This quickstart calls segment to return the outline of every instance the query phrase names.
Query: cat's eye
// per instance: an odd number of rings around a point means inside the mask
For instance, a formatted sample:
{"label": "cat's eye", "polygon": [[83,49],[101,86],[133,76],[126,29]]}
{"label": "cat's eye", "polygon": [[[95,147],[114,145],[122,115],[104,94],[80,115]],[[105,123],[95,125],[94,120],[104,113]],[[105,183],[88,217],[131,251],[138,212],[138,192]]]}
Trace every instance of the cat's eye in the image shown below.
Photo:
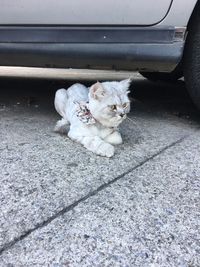
{"label": "cat's eye", "polygon": [[128,103],[124,103],[123,106],[123,108],[126,108],[128,105]]}
{"label": "cat's eye", "polygon": [[117,109],[116,105],[112,105],[111,107],[111,111],[112,109],[113,111]]}

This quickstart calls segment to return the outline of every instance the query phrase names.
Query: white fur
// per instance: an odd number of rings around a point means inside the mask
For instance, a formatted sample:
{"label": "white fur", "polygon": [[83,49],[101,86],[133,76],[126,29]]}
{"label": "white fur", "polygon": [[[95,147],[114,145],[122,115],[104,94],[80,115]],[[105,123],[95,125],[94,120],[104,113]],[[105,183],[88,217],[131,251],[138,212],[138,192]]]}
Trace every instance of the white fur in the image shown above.
{"label": "white fur", "polygon": [[[62,132],[62,133],[66,131],[66,125],[70,123],[70,128],[68,135],[71,139],[82,144],[87,149],[101,156],[112,157],[114,154],[114,145],[121,144],[122,142],[122,138],[116,127],[125,119],[126,115],[130,110],[130,103],[127,94],[130,83],[130,79],[119,82],[111,82],[97,83],[88,88],[80,84],[74,84],[67,90],[63,89],[59,89],[56,93],[54,102],[56,111],[61,115],[62,119],[58,121],[55,127],[55,131]],[[89,101],[89,109],[96,122],[95,124],[88,125],[82,122],[77,116],[77,102],[86,102]],[[114,112],[111,108],[114,104],[116,108]],[[127,103],[126,107],[122,106]],[[123,113],[124,117],[121,117]]]}

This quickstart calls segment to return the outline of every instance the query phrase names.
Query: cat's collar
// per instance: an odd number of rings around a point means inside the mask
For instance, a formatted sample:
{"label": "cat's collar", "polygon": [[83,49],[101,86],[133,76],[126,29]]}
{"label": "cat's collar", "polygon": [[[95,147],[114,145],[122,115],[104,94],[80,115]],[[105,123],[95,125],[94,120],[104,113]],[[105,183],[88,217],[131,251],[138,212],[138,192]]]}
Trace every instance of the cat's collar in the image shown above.
{"label": "cat's collar", "polygon": [[75,103],[77,107],[76,111],[76,115],[79,119],[82,122],[88,125],[91,125],[96,123],[96,121],[92,115],[89,109],[89,102],[85,102],[81,101],[82,102],[75,102]]}

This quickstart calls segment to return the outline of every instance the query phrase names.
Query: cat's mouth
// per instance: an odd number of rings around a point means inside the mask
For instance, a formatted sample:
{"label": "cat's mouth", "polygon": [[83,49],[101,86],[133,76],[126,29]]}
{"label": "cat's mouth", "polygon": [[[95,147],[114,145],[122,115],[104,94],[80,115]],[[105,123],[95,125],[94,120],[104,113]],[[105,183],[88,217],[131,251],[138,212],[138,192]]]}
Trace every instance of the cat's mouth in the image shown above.
{"label": "cat's mouth", "polygon": [[114,125],[113,126],[113,127],[117,127],[118,125],[122,123],[122,121],[126,119],[127,115],[125,114],[122,114],[112,117],[111,121],[110,119],[110,124]]}
{"label": "cat's mouth", "polygon": [[128,114],[122,113],[124,114],[115,114],[115,116],[110,116],[106,118],[102,117],[98,118],[95,118],[95,120],[106,127],[117,127],[126,119],[127,115]]}
{"label": "cat's mouth", "polygon": [[127,115],[125,114],[119,114],[121,115],[117,115],[116,118],[120,123],[124,120],[126,119]]}

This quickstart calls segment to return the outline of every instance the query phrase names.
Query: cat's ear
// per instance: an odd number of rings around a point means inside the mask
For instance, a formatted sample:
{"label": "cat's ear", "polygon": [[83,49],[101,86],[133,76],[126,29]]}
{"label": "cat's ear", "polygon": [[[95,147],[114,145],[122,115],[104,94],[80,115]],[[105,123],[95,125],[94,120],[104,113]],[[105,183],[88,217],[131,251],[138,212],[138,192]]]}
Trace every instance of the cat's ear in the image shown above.
{"label": "cat's ear", "polygon": [[98,82],[94,84],[90,87],[90,96],[95,99],[98,100],[99,100],[105,96],[105,89],[104,89],[102,84],[99,82]]}
{"label": "cat's ear", "polygon": [[130,78],[128,79],[123,80],[119,83],[121,84],[124,91],[125,93],[127,90],[127,94],[129,91],[128,90],[131,83],[131,79]]}

